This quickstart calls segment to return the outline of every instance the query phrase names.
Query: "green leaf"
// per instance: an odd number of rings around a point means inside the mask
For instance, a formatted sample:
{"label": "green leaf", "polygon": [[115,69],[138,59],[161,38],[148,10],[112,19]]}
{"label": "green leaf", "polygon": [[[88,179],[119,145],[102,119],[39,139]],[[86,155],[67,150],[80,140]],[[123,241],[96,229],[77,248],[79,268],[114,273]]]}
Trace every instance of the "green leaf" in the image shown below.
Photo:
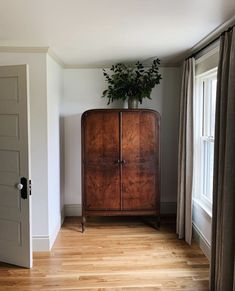
{"label": "green leaf", "polygon": [[134,64],[128,65],[121,63],[116,64],[111,66],[112,73],[109,75],[103,68],[103,73],[106,80],[108,84],[108,89],[103,92],[103,97],[108,97],[108,104],[116,100],[125,100],[129,98],[137,98],[141,103],[143,98],[151,99],[151,92],[155,85],[159,84],[162,78],[159,72],[159,68],[160,60],[158,59],[154,59],[150,68],[146,68],[138,61]]}

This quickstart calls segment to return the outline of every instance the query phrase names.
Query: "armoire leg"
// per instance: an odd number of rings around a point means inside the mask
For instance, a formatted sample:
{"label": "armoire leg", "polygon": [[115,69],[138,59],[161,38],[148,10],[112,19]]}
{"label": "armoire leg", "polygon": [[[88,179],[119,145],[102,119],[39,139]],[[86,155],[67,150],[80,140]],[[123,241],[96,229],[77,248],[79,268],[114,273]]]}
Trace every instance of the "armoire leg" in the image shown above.
{"label": "armoire leg", "polygon": [[82,234],[85,230],[86,217],[84,216],[82,216],[81,226],[82,228]]}

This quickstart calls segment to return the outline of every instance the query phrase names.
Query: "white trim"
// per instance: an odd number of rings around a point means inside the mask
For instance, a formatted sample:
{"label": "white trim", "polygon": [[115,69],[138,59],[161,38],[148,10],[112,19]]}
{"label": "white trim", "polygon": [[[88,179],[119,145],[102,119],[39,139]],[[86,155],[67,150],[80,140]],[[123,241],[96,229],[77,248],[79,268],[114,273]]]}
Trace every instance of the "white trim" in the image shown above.
{"label": "white trim", "polygon": [[61,219],[60,222],[59,220],[55,229],[52,234],[52,236],[51,234],[49,240],[50,246],[50,251],[51,249],[52,248],[54,244],[56,239],[61,227]]}
{"label": "white trim", "polygon": [[[217,72],[217,68],[213,68],[196,76],[196,94],[194,100],[194,106],[195,110],[194,115],[194,122],[195,126],[194,133],[194,146],[195,150],[194,155],[194,166],[193,189],[193,199],[211,218],[212,214],[212,201],[206,197],[205,193],[211,193],[209,188],[209,190],[205,188],[205,182],[203,179],[208,176],[208,171],[205,171],[204,165],[204,149],[205,143],[213,142],[214,140],[212,136],[208,136],[211,134],[211,130],[204,126],[209,123],[204,119],[203,112],[204,112],[203,108],[209,108],[210,104],[206,103],[203,103],[203,87],[207,93],[209,88],[207,86],[210,79],[215,78]],[[206,129],[206,131],[203,130]]]}
{"label": "white trim", "polygon": [[199,245],[199,246],[205,255],[208,259],[210,262],[211,254],[211,247],[209,242],[208,241],[197,226],[193,223],[192,222],[193,233],[193,237],[194,241],[196,241]]}
{"label": "white trim", "polygon": [[83,64],[85,65],[73,64],[65,64],[64,67],[64,69],[110,69],[111,67],[111,65],[104,64],[96,65],[89,65]]}
{"label": "white trim", "polygon": [[52,59],[63,68],[65,68],[65,64],[54,52],[51,48],[48,48],[48,55],[51,56]]}
{"label": "white trim", "polygon": [[82,214],[82,205],[80,204],[66,204],[68,205],[64,205],[64,214],[65,218],[67,216],[81,216]]}
{"label": "white trim", "polygon": [[219,46],[216,46],[216,47],[212,49],[206,53],[202,55],[202,56],[197,59],[196,59],[195,63],[196,65],[204,61],[208,58],[214,55],[219,52]]}
{"label": "white trim", "polygon": [[217,74],[218,68],[219,67],[214,67],[216,68],[213,68],[200,74],[196,75],[196,80],[197,78],[199,82],[200,80],[198,79],[205,77],[209,78],[213,76],[215,74]]}
{"label": "white trim", "polygon": [[53,246],[54,243],[60,230],[61,226],[61,221],[57,224],[56,228],[51,236],[47,235],[35,235],[32,237],[33,245],[33,251],[35,252],[39,252],[50,251]]}
{"label": "white trim", "polygon": [[64,221],[64,207],[61,211],[61,219],[58,223],[54,231],[51,236],[47,235],[35,235],[32,237],[33,247],[33,251],[36,252],[50,251],[53,246],[56,239],[63,223]]}
{"label": "white trim", "polygon": [[33,252],[39,252],[50,251],[50,239],[48,235],[37,235],[32,237],[33,247]]}
{"label": "white trim", "polygon": [[[64,205],[64,216],[81,216],[82,214],[82,205],[80,204],[66,204],[68,205]],[[176,214],[176,202],[161,202],[161,209],[160,213],[163,214]]]}
{"label": "white trim", "polygon": [[26,47],[8,46],[0,46],[0,52],[9,53],[45,53],[51,56],[54,60],[58,64],[63,68],[65,68],[65,64],[64,63],[54,52],[50,47]]}
{"label": "white trim", "polygon": [[205,213],[207,215],[211,218],[212,218],[212,208],[207,204],[203,201],[200,199],[196,197],[193,197],[193,204],[196,204],[196,206],[199,206]]}
{"label": "white trim", "polygon": [[48,53],[49,49],[49,47],[25,47],[9,46],[0,46],[0,52],[13,53]]}

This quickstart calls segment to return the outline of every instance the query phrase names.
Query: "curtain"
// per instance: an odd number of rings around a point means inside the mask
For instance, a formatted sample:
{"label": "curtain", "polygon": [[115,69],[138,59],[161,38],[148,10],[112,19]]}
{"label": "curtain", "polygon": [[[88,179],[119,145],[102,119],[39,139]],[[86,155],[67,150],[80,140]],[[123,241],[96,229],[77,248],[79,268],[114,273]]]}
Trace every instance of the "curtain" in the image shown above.
{"label": "curtain", "polygon": [[189,244],[191,244],[192,230],[192,191],[193,169],[193,100],[194,90],[195,68],[195,58],[190,58],[184,61],[183,70],[182,86],[181,90],[180,111],[179,133],[178,154],[178,182],[177,205],[177,227],[176,231],[180,239],[184,239]]}
{"label": "curtain", "polygon": [[212,291],[230,291],[235,290],[235,235],[235,28],[222,34],[220,41],[220,53],[218,70],[217,85],[216,117],[215,130],[214,176],[213,181],[213,205],[212,228],[212,242],[211,265],[211,275],[210,286]]}

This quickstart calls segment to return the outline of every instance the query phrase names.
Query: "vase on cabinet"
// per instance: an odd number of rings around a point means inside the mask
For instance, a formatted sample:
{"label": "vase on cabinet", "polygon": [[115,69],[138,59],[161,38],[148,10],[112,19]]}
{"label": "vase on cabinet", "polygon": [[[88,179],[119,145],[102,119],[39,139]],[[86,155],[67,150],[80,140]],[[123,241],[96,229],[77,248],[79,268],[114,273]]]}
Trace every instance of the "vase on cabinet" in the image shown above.
{"label": "vase on cabinet", "polygon": [[128,101],[128,109],[138,109],[139,100],[135,98],[129,98]]}

